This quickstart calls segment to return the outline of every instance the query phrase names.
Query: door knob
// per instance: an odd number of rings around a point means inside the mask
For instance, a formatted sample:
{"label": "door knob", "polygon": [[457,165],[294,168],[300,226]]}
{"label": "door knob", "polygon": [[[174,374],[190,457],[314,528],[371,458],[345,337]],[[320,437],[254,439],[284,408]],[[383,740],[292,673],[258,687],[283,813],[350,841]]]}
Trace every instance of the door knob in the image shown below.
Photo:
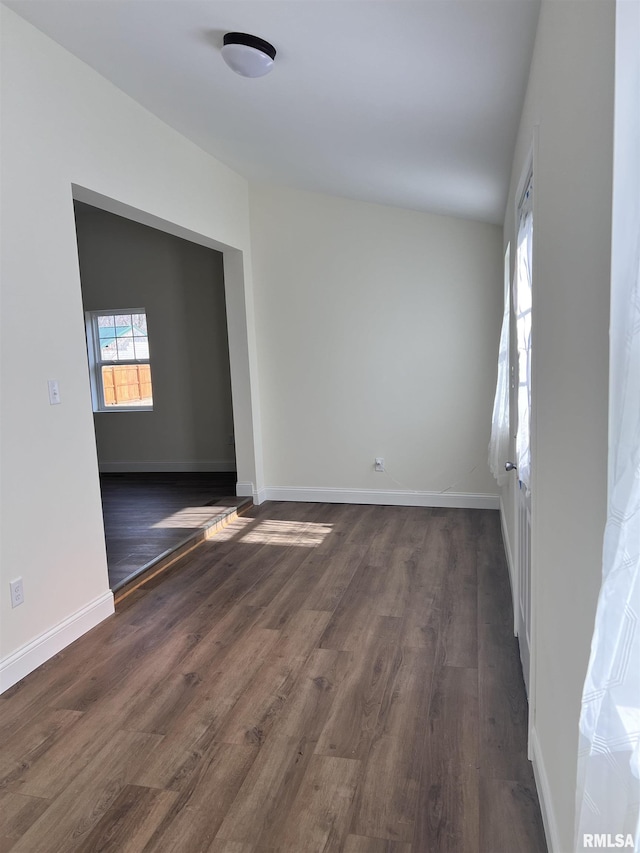
{"label": "door knob", "polygon": [[509,461],[505,463],[505,470],[508,472],[515,470],[517,470],[517,466],[513,463]]}

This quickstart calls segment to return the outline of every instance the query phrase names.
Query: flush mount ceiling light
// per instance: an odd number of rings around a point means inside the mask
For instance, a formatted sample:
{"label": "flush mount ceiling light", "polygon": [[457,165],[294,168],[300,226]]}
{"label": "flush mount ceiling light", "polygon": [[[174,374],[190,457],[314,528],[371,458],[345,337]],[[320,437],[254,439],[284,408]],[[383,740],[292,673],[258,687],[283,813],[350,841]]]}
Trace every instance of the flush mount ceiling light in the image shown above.
{"label": "flush mount ceiling light", "polygon": [[268,42],[258,37],[243,33],[226,33],[223,40],[222,56],[229,67],[241,76],[253,78],[263,76],[271,70],[276,54],[276,49]]}

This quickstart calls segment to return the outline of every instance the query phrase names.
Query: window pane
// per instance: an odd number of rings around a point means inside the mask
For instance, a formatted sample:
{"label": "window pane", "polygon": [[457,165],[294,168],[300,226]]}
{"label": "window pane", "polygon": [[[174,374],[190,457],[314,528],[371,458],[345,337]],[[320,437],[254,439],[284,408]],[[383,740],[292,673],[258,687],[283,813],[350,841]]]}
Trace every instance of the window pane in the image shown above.
{"label": "window pane", "polygon": [[137,336],[133,339],[134,341],[135,357],[137,360],[149,358],[149,343],[147,337],[141,337]]}
{"label": "window pane", "polygon": [[115,321],[114,315],[98,315],[97,319],[99,339],[100,353],[101,359],[108,361],[117,358],[117,351]]}
{"label": "window pane", "polygon": [[104,326],[99,327],[99,342],[101,359],[106,360],[112,360],[117,357],[117,350],[115,329],[113,325],[108,327]]}
{"label": "window pane", "polygon": [[150,366],[146,364],[134,365],[116,365],[102,366],[103,396],[106,408],[123,408],[141,406],[152,407],[153,401]]}
{"label": "window pane", "polygon": [[118,334],[117,341],[117,360],[135,360],[135,355],[133,337],[131,327],[125,327],[122,332]]}
{"label": "window pane", "polygon": [[134,331],[134,335],[147,336],[148,333],[147,328],[147,321],[145,313],[141,313],[137,314],[132,314],[132,324]]}

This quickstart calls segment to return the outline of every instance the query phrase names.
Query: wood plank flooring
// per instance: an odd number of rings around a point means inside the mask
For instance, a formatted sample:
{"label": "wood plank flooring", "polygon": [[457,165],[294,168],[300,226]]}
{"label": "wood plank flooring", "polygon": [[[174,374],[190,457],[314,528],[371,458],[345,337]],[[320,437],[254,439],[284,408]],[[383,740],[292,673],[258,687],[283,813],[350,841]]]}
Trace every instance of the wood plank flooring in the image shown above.
{"label": "wood plank flooring", "polygon": [[196,532],[247,499],[235,497],[236,473],[147,473],[101,474],[100,478],[110,589],[117,590],[140,570],[177,548]]}
{"label": "wood plank flooring", "polygon": [[498,513],[489,511],[309,504],[266,503],[238,519],[182,561],[126,598],[112,617],[0,697],[0,849],[5,853],[111,852],[124,853],[539,853],[546,850],[535,786],[526,753],[526,702],[517,651]]}

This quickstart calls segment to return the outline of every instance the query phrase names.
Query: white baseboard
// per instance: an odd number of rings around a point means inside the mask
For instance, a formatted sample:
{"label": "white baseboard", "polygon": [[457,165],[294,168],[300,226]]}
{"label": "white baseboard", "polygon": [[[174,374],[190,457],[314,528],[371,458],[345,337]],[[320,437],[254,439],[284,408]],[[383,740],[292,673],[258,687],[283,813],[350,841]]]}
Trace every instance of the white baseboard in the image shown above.
{"label": "white baseboard", "polygon": [[254,487],[253,483],[249,482],[236,482],[236,495],[239,497],[254,497]]}
{"label": "white baseboard", "polygon": [[259,505],[269,498],[266,495],[266,491],[264,488],[257,490],[252,482],[238,482],[236,485],[236,495],[239,497],[252,497],[255,505]]}
{"label": "white baseboard", "polygon": [[217,472],[232,472],[236,470],[236,460],[206,460],[196,462],[190,461],[176,462],[154,461],[143,462],[135,461],[123,461],[99,464],[100,473],[150,473]]}
{"label": "white baseboard", "polygon": [[31,641],[0,661],[0,693],[5,691],[95,626],[115,612],[113,593],[109,590],[43,634]]}
{"label": "white baseboard", "polygon": [[341,503],[452,508],[499,509],[499,495],[479,494],[424,492],[404,490],[379,490],[287,487],[267,487],[262,491],[264,500]]}
{"label": "white baseboard", "polygon": [[533,771],[536,784],[547,844],[549,853],[561,853],[560,837],[553,807],[550,788],[543,757],[535,726],[533,726],[530,733]]}

